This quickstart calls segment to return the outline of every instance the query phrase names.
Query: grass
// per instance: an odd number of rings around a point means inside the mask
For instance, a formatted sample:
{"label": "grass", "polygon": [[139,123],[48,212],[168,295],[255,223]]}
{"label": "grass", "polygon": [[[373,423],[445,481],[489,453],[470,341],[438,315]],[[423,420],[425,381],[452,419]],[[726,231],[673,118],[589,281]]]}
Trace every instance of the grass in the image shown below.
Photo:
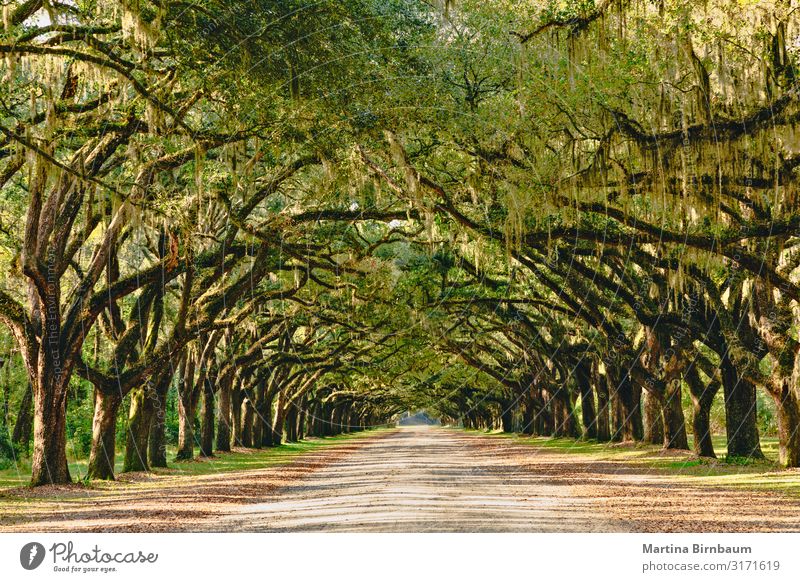
{"label": "grass", "polygon": [[[604,443],[566,438],[528,437],[491,431],[488,436],[509,439],[517,443],[578,457],[583,462],[607,462],[624,464],[626,468],[638,469],[645,473],[674,477],[687,485],[706,486],[718,486],[749,489],[778,491],[785,494],[800,496],[800,469],[784,469],[778,465],[778,442],[777,438],[761,437],[761,447],[766,459],[758,460],[736,458],[725,460],[727,450],[725,437],[721,435],[714,436],[713,441],[717,459],[700,458],[688,451],[666,450],[659,446],[640,443]],[[691,448],[692,444],[691,436],[688,441]]]}
{"label": "grass", "polygon": [[[331,437],[313,438],[294,443],[285,443],[278,447],[259,449],[239,449],[230,453],[216,453],[214,457],[210,458],[176,462],[171,461],[168,468],[155,468],[150,471],[155,475],[186,476],[201,475],[257,469],[287,464],[298,456],[321,448],[355,439],[384,429],[372,429],[374,430],[339,435]],[[31,473],[30,459],[21,459],[15,467],[0,470],[0,490],[28,485]],[[88,459],[68,455],[70,473],[74,481],[84,480],[87,473]],[[118,476],[122,471],[123,458],[122,453],[118,452],[115,459],[115,472]],[[169,446],[167,450],[167,459],[174,459],[176,447]],[[101,482],[92,482],[96,486],[102,486]]]}

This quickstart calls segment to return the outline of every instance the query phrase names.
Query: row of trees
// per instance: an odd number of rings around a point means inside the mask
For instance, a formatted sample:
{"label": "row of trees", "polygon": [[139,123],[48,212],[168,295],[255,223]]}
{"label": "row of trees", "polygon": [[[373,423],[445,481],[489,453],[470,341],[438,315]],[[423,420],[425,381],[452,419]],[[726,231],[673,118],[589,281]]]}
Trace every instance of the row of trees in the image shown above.
{"label": "row of trees", "polygon": [[[502,25],[479,8],[455,18],[459,53],[470,73],[451,83],[463,91],[462,102],[477,114],[462,118],[470,136],[440,146],[432,157],[430,148],[410,146],[395,161],[428,194],[433,208],[480,242],[452,245],[452,262],[461,272],[450,296],[486,295],[471,301],[444,301],[443,343],[463,361],[503,384],[498,411],[507,429],[515,407],[522,409],[524,431],[580,435],[572,405],[580,398],[584,434],[599,439],[649,440],[673,448],[689,448],[681,392],[689,390],[693,404],[691,423],[696,454],[714,456],[708,413],[718,391],[724,399],[728,456],[762,457],[756,421],[756,389],[763,389],[775,403],[782,464],[800,464],[797,251],[796,144],[797,100],[794,8],[790,2],[712,3],[611,1],[592,3],[548,3],[536,24],[514,14],[509,34],[518,42],[508,44],[500,33],[495,51],[476,50],[488,42],[482,32]],[[473,394],[459,390],[444,413],[457,418]],[[505,251],[510,267],[491,261]],[[516,63],[511,73],[494,59]]]}
{"label": "row of trees", "polygon": [[[791,2],[708,2],[701,8],[686,0],[541,1],[519,6],[499,0],[446,2],[205,2],[28,2],[5,3],[0,98],[0,233],[7,270],[0,293],[0,319],[14,339],[30,387],[17,386],[17,426],[32,401],[33,485],[68,482],[66,430],[68,401],[76,386],[92,387],[94,408],[89,475],[111,479],[119,415],[125,411],[125,471],[165,465],[164,409],[176,393],[180,419],[178,459],[249,444],[259,446],[384,422],[399,411],[421,407],[468,426],[499,425],[532,433],[660,442],[668,447],[693,449],[713,456],[709,411],[718,393],[724,401],[729,456],[760,457],[756,390],[763,390],[775,402],[783,464],[800,466],[797,213],[795,124],[798,116],[794,47],[797,19]],[[693,401],[689,432],[681,401],[686,390]]]}
{"label": "row of trees", "polygon": [[[392,45],[395,39],[374,2],[320,3],[313,7],[284,2],[131,3],[99,2],[67,4],[23,2],[5,4],[3,114],[1,145],[4,249],[10,270],[0,300],[0,318],[12,334],[27,373],[33,404],[32,485],[69,482],[65,433],[70,386],[81,380],[92,384],[95,402],[89,477],[113,478],[116,423],[123,401],[129,410],[124,470],[140,470],[165,463],[163,413],[169,385],[178,383],[180,419],[178,458],[191,458],[196,438],[201,454],[210,455],[217,423],[216,449],[229,450],[232,442],[278,443],[285,424],[291,439],[303,430],[297,410],[314,409],[315,432],[373,423],[392,412],[373,394],[355,402],[344,378],[370,346],[381,347],[387,332],[357,326],[351,311],[384,290],[374,282],[381,265],[369,263],[371,252],[391,236],[387,229],[363,234],[360,223],[397,214],[355,211],[329,161],[341,159],[340,138],[350,130],[343,106],[350,105],[352,75],[370,60],[380,59],[382,75],[405,66],[401,59],[381,54],[381,43]],[[193,432],[199,402],[203,402],[199,436]],[[336,372],[322,385],[316,381],[327,372]],[[337,64],[340,52],[353,55]]]}

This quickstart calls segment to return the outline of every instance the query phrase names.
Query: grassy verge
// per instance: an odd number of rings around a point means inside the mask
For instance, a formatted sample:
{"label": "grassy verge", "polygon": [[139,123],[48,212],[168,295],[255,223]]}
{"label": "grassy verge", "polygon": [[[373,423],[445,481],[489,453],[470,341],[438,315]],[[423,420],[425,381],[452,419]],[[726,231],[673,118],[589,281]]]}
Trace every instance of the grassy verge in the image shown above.
{"label": "grassy verge", "polygon": [[[387,429],[374,429],[372,430],[321,438],[312,438],[296,443],[286,443],[278,447],[259,449],[239,449],[230,453],[216,453],[215,457],[182,462],[169,462],[169,468],[155,469],[150,472],[155,475],[181,476],[203,475],[263,468],[287,464],[300,455],[328,446],[361,438]],[[13,467],[0,471],[0,490],[28,485],[30,478],[30,460],[22,459]],[[88,459],[69,457],[70,472],[74,481],[81,481],[86,477]],[[122,469],[123,455],[118,453],[115,460],[115,470],[118,476]],[[88,485],[97,487],[123,485],[124,481],[108,483],[92,482]],[[173,459],[175,455],[175,447],[168,447],[167,454],[168,459]]]}
{"label": "grassy verge", "polygon": [[724,436],[714,436],[713,441],[718,459],[700,458],[688,451],[666,450],[658,446],[636,443],[603,443],[565,438],[530,437],[494,432],[484,433],[491,437],[511,440],[516,443],[577,457],[575,461],[618,463],[628,469],[640,470],[644,473],[675,478],[688,485],[715,486],[777,491],[787,494],[800,496],[800,469],[783,469],[778,464],[778,442],[776,438],[761,438],[761,444],[766,460],[752,460],[734,459],[726,461],[726,442]]}

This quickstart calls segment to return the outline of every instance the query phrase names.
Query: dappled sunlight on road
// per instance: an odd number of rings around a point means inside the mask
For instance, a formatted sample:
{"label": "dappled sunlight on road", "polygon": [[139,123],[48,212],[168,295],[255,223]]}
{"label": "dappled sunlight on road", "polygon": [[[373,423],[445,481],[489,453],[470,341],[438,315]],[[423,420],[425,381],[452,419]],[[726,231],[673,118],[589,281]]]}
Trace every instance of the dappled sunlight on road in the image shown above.
{"label": "dappled sunlight on road", "polygon": [[781,516],[768,509],[780,497],[775,494],[686,485],[661,474],[651,474],[613,462],[582,463],[577,455],[504,442],[474,434],[433,427],[405,427],[374,440],[336,462],[325,466],[276,491],[271,502],[243,506],[234,514],[209,526],[213,531],[263,531],[458,532],[725,531],[800,530],[800,501],[783,502]]}

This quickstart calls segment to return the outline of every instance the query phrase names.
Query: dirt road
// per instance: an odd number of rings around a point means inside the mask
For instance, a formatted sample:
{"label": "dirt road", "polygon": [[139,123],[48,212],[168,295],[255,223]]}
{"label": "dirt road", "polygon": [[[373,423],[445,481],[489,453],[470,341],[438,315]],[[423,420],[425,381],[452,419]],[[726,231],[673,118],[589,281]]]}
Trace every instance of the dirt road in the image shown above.
{"label": "dirt road", "polygon": [[[677,484],[675,477],[630,471],[619,463],[583,463],[581,457],[461,432],[429,427],[403,428],[368,443],[364,447],[286,487],[267,503],[244,506],[210,529],[221,531],[458,532],[563,532],[710,531],[800,531],[800,501],[765,493]],[[782,506],[779,514],[772,509],[778,501]]]}
{"label": "dirt road", "polygon": [[490,532],[800,531],[800,499],[773,493],[696,484],[664,471],[652,471],[624,461],[599,461],[583,455],[452,430],[430,427],[410,427],[375,433],[302,456],[285,466],[199,476],[164,477],[142,475],[138,480],[97,489],[66,489],[0,498],[0,531],[175,531]]}

